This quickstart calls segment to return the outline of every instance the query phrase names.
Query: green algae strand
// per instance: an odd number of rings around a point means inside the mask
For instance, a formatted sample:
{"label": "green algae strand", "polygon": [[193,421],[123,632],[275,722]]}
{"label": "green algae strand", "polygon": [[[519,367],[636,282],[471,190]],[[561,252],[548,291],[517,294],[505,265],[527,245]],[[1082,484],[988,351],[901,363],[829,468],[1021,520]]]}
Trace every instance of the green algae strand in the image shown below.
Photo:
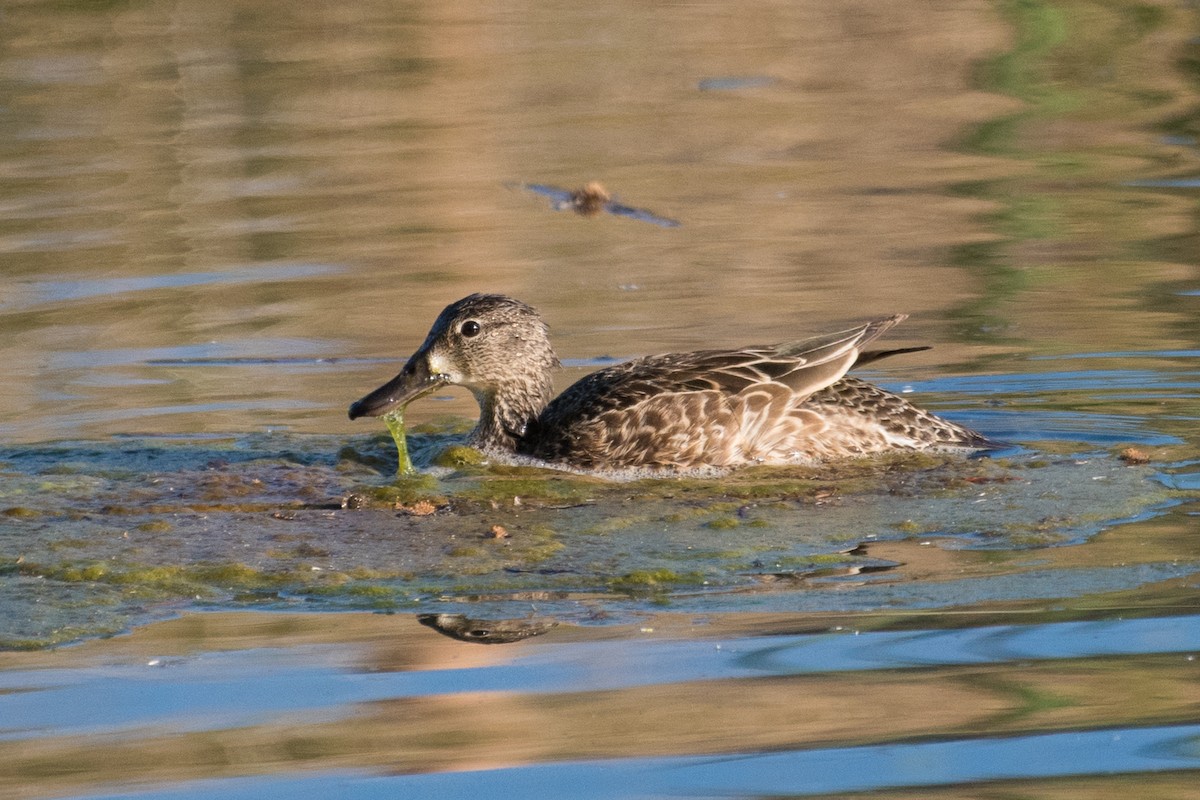
{"label": "green algae strand", "polygon": [[403,406],[382,416],[396,446],[398,455],[397,476],[413,475],[416,471],[409,457],[403,417]]}

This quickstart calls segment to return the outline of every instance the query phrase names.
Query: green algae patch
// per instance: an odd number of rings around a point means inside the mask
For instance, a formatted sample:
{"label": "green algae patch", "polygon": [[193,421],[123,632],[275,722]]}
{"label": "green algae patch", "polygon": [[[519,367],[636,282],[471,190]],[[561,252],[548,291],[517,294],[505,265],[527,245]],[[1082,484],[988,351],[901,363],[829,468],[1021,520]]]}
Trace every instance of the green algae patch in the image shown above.
{"label": "green algae patch", "polygon": [[566,545],[560,540],[557,533],[545,524],[505,526],[505,538],[496,538],[481,531],[473,542],[455,542],[446,551],[446,557],[453,560],[446,569],[457,575],[482,575],[490,573],[517,572],[533,569],[548,561],[565,549]]}
{"label": "green algae patch", "polygon": [[389,612],[401,607],[406,600],[402,592],[395,587],[355,582],[350,580],[335,583],[328,583],[312,587],[308,593],[314,597],[334,601],[348,602],[352,607],[375,611]]}
{"label": "green algae patch", "polygon": [[964,481],[977,479],[1001,467],[985,459],[972,460],[953,455],[916,452],[898,452],[815,465],[763,466],[737,469],[722,477],[655,477],[632,482],[628,485],[640,497],[664,497],[699,500],[724,498],[743,501],[787,501],[818,504],[834,495],[875,495],[913,487],[928,488],[961,487]]}
{"label": "green algae patch", "polygon": [[519,538],[515,556],[528,565],[537,564],[548,560],[567,547],[559,538],[557,532],[545,526],[535,526],[524,535]]}
{"label": "green algae patch", "polygon": [[680,574],[665,568],[650,570],[636,570],[610,580],[609,585],[610,590],[621,594],[640,596],[667,593],[671,588],[681,585],[695,585],[703,582],[703,576],[699,573]]}
{"label": "green algae patch", "polygon": [[425,502],[435,506],[441,506],[449,502],[447,495],[439,491],[440,485],[436,477],[423,473],[413,473],[399,478],[392,483],[380,486],[359,487],[345,495],[342,500],[342,506],[349,509],[370,508],[395,508]]}
{"label": "green algae patch", "polygon": [[483,467],[487,462],[487,457],[479,450],[463,445],[450,445],[436,455],[432,463],[437,466],[453,469],[476,468]]}
{"label": "green algae patch", "polygon": [[[747,469],[716,478],[619,482],[523,466],[465,465],[474,450],[449,451],[461,469],[380,479],[390,465],[390,445],[381,434],[351,440],[276,434],[171,443],[130,439],[88,448],[74,443],[0,452],[9,467],[3,490],[9,512],[1,514],[0,643],[57,640],[58,630],[101,631],[126,627],[132,619],[200,605],[377,610],[470,611],[481,606],[572,615],[619,616],[644,603],[711,603],[768,602],[763,593],[823,590],[863,561],[844,552],[866,540],[903,541],[921,532],[937,533],[929,552],[958,548],[1011,553],[1017,549],[1077,542],[1165,503],[1197,497],[1186,480],[1166,488],[1152,467],[1130,467],[1113,456],[991,460],[903,455],[817,467]],[[415,463],[454,444],[436,434],[409,437]],[[74,474],[54,478],[44,471],[58,461],[70,462]],[[840,592],[870,592],[870,580],[840,583]]]}
{"label": "green algae patch", "polygon": [[3,516],[15,519],[30,519],[40,516],[38,511],[24,507],[17,506],[7,508],[0,512]]}
{"label": "green algae patch", "polygon": [[247,590],[273,589],[285,584],[299,582],[295,572],[269,572],[238,563],[183,565],[94,564],[76,565],[43,565],[31,564],[21,566],[21,573],[67,583],[99,583],[126,588],[146,596],[166,596],[184,594],[210,596],[215,593],[234,589]]}
{"label": "green algae patch", "polygon": [[596,496],[598,487],[596,481],[563,476],[559,473],[523,468],[512,468],[516,474],[506,470],[508,476],[487,477],[460,491],[457,495],[470,501],[543,505],[580,504],[587,502]]}
{"label": "green algae patch", "polygon": [[852,561],[844,553],[836,552],[834,553],[816,553],[803,556],[781,557],[773,562],[776,567],[802,569],[809,569],[818,567],[823,568],[846,565]]}
{"label": "green algae patch", "polygon": [[110,578],[110,570],[108,565],[94,563],[86,565],[64,565],[42,568],[35,564],[30,564],[20,570],[25,574],[38,574],[50,579],[69,583],[90,582],[97,582]]}
{"label": "green algae patch", "polygon": [[277,574],[271,574],[245,564],[233,562],[229,563],[197,566],[188,572],[200,582],[210,585],[226,588],[259,588],[271,585],[276,586],[286,578]]}
{"label": "green algae patch", "polygon": [[590,535],[602,536],[621,532],[649,522],[657,518],[651,514],[620,514],[613,513],[600,519],[591,524],[582,527],[581,532]]}

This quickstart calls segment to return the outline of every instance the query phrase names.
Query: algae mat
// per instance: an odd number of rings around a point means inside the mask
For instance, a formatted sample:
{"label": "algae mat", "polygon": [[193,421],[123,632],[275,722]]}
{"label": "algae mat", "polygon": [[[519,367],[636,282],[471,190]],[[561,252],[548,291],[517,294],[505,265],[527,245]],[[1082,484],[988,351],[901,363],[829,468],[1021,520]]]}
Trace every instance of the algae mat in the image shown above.
{"label": "algae mat", "polygon": [[[290,608],[455,614],[516,619],[534,616],[581,623],[624,621],[665,605],[683,611],[859,609],[976,602],[996,597],[1049,596],[1111,590],[1188,573],[1190,566],[1162,559],[1123,564],[1058,563],[1046,548],[1084,543],[1117,522],[1148,518],[1195,493],[1147,465],[1131,465],[1108,454],[963,459],[914,456],[859,461],[818,469],[752,469],[714,480],[660,480],[613,483],[533,469],[497,468],[461,460],[411,478],[395,479],[393,442],[385,435],[355,438],[264,434],[236,436],[129,438],[0,449],[0,647],[38,646],[122,630],[132,624],[189,608]],[[418,465],[453,439],[442,433],[414,436]],[[949,553],[953,567],[936,566]]]}

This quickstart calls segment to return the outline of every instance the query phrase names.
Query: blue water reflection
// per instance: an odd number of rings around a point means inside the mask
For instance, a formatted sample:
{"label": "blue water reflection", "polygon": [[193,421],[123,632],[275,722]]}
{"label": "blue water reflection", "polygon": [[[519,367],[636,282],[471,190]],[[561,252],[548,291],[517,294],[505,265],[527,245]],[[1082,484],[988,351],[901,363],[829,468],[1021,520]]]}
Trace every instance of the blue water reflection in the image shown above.
{"label": "blue water reflection", "polygon": [[1143,619],[998,626],[952,630],[859,633],[848,629],[813,635],[686,640],[666,639],[550,644],[514,651],[506,663],[463,669],[436,669],[393,672],[361,672],[343,647],[310,646],[281,651],[255,649],[143,664],[74,669],[0,672],[0,739],[98,732],[154,724],[174,730],[197,730],[252,724],[286,713],[319,711],[322,719],[351,712],[351,704],[394,698],[482,692],[535,693],[608,690],[644,685],[873,670],[1165,653],[1200,654],[1200,615]]}
{"label": "blue water reflection", "polygon": [[341,269],[333,264],[299,263],[264,263],[208,272],[101,278],[82,278],[33,281],[16,285],[14,295],[5,303],[0,305],[0,310],[10,311],[40,305],[111,297],[117,295],[160,289],[174,289],[212,285],[255,284],[302,279],[333,274]]}
{"label": "blue water reflection", "polygon": [[1198,769],[1200,762],[1196,749],[1200,725],[1121,729],[786,752],[740,756],[664,758],[560,763],[493,770],[381,777],[362,773],[326,773],[304,778],[257,778],[199,782],[171,789],[116,795],[80,795],[101,800],[134,797],[180,800],[220,797],[230,800],[311,797],[337,797],[351,800],[398,797],[457,800],[474,796],[505,798],[571,798],[575,800],[789,796],[796,797],[897,787],[928,787],[1001,780]]}

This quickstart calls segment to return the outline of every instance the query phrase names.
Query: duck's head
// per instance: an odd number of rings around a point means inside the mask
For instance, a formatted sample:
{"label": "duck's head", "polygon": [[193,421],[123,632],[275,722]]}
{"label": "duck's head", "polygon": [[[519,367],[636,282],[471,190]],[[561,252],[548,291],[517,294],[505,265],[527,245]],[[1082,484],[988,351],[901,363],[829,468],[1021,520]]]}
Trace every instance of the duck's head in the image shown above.
{"label": "duck's head", "polygon": [[395,378],[349,406],[349,418],[383,415],[445,385],[460,385],[471,389],[483,409],[480,428],[489,423],[489,413],[507,429],[522,428],[511,432],[520,436],[524,423],[536,416],[549,400],[551,392],[551,370],[559,364],[549,342],[547,327],[535,309],[503,295],[475,294],[453,303],[441,312],[425,340]]}

